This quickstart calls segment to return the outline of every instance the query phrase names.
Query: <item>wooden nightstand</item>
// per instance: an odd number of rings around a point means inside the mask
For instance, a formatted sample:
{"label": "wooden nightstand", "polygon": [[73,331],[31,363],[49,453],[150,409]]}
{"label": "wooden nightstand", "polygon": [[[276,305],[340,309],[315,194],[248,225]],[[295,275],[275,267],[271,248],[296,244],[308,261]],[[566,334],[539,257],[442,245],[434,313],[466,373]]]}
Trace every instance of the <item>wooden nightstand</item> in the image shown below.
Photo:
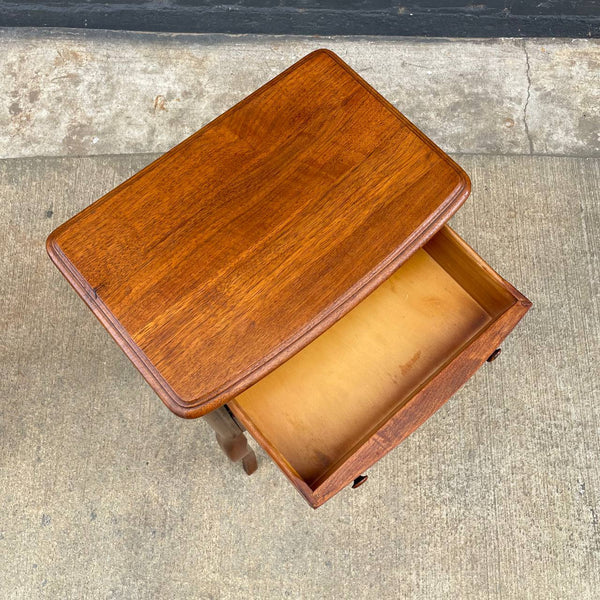
{"label": "wooden nightstand", "polygon": [[229,458],[242,461],[250,474],[257,464],[241,430],[245,426],[313,507],[317,507],[361,475],[369,467],[424,422],[482,365],[532,304],[494,271],[445,224],[467,197],[471,186],[464,171],[333,53],[319,49],[303,59],[53,232],[46,243],[50,257],[163,401],[177,415],[188,418],[207,416]]}

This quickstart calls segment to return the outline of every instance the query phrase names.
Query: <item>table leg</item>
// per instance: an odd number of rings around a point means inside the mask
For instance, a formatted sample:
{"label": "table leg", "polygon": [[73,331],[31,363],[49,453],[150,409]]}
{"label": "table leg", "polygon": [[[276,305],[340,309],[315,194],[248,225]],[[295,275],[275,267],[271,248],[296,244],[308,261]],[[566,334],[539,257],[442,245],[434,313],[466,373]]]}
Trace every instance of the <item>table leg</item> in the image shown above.
{"label": "table leg", "polygon": [[257,461],[255,453],[250,447],[242,430],[225,405],[212,411],[203,417],[215,432],[217,441],[220,447],[231,461],[237,462],[241,461],[245,472],[250,476],[257,468]]}

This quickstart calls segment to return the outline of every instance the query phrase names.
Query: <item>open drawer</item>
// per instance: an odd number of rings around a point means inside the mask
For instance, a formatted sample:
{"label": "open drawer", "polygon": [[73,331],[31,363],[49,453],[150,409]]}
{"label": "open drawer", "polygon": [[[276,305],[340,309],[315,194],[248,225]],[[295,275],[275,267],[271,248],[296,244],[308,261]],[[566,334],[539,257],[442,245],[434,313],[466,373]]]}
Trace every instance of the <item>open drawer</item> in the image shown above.
{"label": "open drawer", "polygon": [[445,226],[369,296],[301,351],[228,404],[235,416],[270,455],[311,505],[317,508],[404,439],[438,409],[478,369],[531,306],[528,300],[498,275],[449,227]]}

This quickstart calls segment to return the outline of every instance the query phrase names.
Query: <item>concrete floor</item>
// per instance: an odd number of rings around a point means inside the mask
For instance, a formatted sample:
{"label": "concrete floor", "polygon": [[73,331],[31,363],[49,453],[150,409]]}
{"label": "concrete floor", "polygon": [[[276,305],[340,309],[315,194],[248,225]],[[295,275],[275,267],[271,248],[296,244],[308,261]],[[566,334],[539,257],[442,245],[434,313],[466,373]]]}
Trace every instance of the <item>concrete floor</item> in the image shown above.
{"label": "concrete floor", "polygon": [[[0,398],[0,598],[238,599],[469,598],[595,599],[600,588],[599,232],[600,228],[599,72],[600,44],[588,40],[431,40],[327,39],[16,31],[0,31],[0,156],[0,282]],[[161,152],[315,46],[332,47],[457,159],[472,177],[474,193],[452,224],[492,266],[533,300],[534,308],[506,342],[501,359],[485,367],[423,427],[369,471],[369,482],[356,491],[345,490],[316,512],[311,510],[261,450],[258,473],[249,478],[223,457],[202,420],[184,421],[170,414],[46,258],[43,240],[53,228],[153,159]]]}

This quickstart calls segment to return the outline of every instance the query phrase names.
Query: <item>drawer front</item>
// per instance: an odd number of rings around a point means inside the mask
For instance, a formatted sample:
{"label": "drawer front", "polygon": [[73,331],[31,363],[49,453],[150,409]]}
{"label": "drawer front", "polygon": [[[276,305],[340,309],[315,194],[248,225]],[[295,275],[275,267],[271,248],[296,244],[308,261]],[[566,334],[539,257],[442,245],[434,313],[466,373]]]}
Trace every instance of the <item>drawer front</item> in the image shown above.
{"label": "drawer front", "polygon": [[530,302],[490,269],[456,234],[446,227],[365,300],[310,345],[229,404],[233,413],[276,462],[312,507],[318,507],[348,484],[417,428],[471,377],[528,310]]}

